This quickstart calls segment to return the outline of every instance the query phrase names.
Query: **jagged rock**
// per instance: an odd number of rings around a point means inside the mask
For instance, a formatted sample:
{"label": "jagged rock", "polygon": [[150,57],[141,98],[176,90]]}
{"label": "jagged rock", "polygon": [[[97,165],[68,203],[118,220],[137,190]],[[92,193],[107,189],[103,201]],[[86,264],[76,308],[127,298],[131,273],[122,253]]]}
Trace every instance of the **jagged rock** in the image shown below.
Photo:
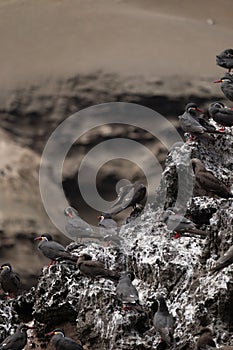
{"label": "jagged rock", "polygon": [[[27,296],[18,297],[13,304],[12,316],[8,317],[7,301],[3,306],[4,316],[9,318],[7,324],[7,334],[16,320],[28,317],[29,310],[33,310],[32,318],[37,326],[35,333],[39,338],[35,341],[43,348],[47,347],[47,341],[42,334],[68,323],[75,329],[75,339],[81,339],[84,348],[93,350],[112,349],[138,349],[142,350],[159,348],[159,337],[152,328],[152,320],[157,309],[156,294],[161,292],[166,298],[169,310],[175,319],[175,331],[174,336],[177,340],[177,350],[194,349],[197,338],[194,337],[202,327],[211,327],[217,345],[232,345],[233,322],[232,313],[233,292],[232,265],[213,275],[209,271],[217,260],[233,243],[232,233],[233,229],[233,200],[203,196],[192,196],[192,174],[189,164],[189,157],[199,157],[212,172],[228,185],[232,182],[232,135],[220,135],[216,137],[214,148],[203,148],[198,142],[186,143],[173,148],[167,159],[158,194],[153,205],[146,208],[140,217],[122,227],[119,234],[122,240],[121,247],[104,247],[95,243],[84,246],[74,243],[70,244],[67,249],[78,257],[82,253],[88,253],[95,259],[104,263],[107,268],[119,271],[132,270],[137,278],[133,281],[139,293],[140,301],[146,311],[140,314],[135,310],[123,310],[117,299],[115,282],[103,279],[93,280],[82,275],[74,263],[61,260],[54,265],[43,269],[37,285]],[[163,221],[164,208],[175,205],[176,201],[182,207],[187,209],[187,215],[202,229],[210,233],[205,240],[192,237],[182,237],[176,240]],[[183,176],[187,174],[178,198],[177,183],[179,172]],[[24,316],[23,308],[28,310]]]}

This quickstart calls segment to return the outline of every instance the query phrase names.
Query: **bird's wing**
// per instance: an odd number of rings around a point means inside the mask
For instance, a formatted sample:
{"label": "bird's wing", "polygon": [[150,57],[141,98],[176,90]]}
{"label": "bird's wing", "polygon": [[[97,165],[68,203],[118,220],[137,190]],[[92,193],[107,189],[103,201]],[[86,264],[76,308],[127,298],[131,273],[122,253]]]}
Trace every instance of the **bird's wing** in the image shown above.
{"label": "bird's wing", "polygon": [[174,324],[172,316],[169,314],[168,316],[164,316],[164,315],[158,312],[157,312],[154,317],[153,323],[155,328],[159,333],[162,339],[169,345],[171,344],[174,328]]}
{"label": "bird's wing", "polygon": [[104,219],[103,222],[99,223],[99,226],[105,228],[106,230],[111,229],[113,231],[117,231],[117,223],[112,219]]}
{"label": "bird's wing", "polygon": [[54,251],[57,252],[65,252],[65,248],[60,244],[58,242],[52,241],[48,241],[48,242],[40,247],[39,247],[42,251],[43,253],[43,247],[46,248],[46,253],[49,255],[54,253]]}
{"label": "bird's wing", "polygon": [[11,277],[10,277],[13,284],[16,288],[18,288],[20,284],[20,278],[18,274],[16,273],[11,273]]}
{"label": "bird's wing", "polygon": [[94,276],[97,276],[103,273],[105,269],[105,265],[103,263],[96,261],[91,260],[89,261],[85,261],[80,264],[80,269],[83,273],[88,275],[90,274]]}
{"label": "bird's wing", "polygon": [[93,231],[90,225],[79,217],[75,217],[77,218],[73,218],[69,220],[69,224],[75,228],[77,229],[77,228],[81,230],[88,231],[92,232]]}
{"label": "bird's wing", "polygon": [[227,192],[228,192],[228,189],[226,185],[224,184],[210,172],[208,171],[202,171],[198,172],[196,177],[198,182],[206,189],[210,191],[216,192],[216,193],[220,191]]}
{"label": "bird's wing", "polygon": [[120,280],[117,286],[116,291],[117,297],[123,302],[133,303],[139,301],[139,297],[138,292],[134,285],[132,283],[129,278],[126,277],[126,278]]}
{"label": "bird's wing", "polygon": [[67,337],[63,337],[60,339],[59,340],[57,345],[61,346],[57,348],[59,348],[63,349],[76,350],[83,350],[83,347],[75,342],[73,339]]}
{"label": "bird's wing", "polygon": [[24,338],[23,335],[16,332],[16,333],[7,337],[0,345],[0,350],[11,350],[13,349],[13,345],[17,342],[18,343],[22,343],[23,346],[24,341],[23,343]]}
{"label": "bird's wing", "polygon": [[187,228],[191,228],[189,227],[195,228],[195,224],[190,220],[182,216],[183,215],[173,214],[175,215],[170,215],[167,222],[167,226],[169,230],[174,230],[176,229],[181,230]]}
{"label": "bird's wing", "polygon": [[196,120],[190,116],[184,115],[186,116],[181,116],[180,120],[180,124],[182,129],[187,132],[194,133],[203,133],[205,130],[205,128]]}

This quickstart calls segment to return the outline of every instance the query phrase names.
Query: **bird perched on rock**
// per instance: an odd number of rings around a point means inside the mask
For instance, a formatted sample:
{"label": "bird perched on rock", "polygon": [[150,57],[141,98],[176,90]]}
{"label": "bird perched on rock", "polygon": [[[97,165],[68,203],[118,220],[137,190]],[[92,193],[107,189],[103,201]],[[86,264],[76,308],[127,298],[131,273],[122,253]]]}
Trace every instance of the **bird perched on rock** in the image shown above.
{"label": "bird perched on rock", "polygon": [[233,49],[226,49],[223,51],[218,55],[216,55],[216,64],[221,67],[228,69],[229,73],[233,67]]}
{"label": "bird perched on rock", "polygon": [[223,93],[227,98],[228,100],[233,101],[233,75],[228,73],[226,73],[223,77],[218,80],[214,81],[214,83],[221,83],[221,89]]}
{"label": "bird perched on rock", "polygon": [[213,135],[208,135],[211,134],[217,134],[221,133],[220,131],[216,130],[216,128],[206,121],[202,113],[202,116],[199,116],[199,112],[202,112],[202,110],[198,108],[196,104],[194,103],[190,103],[186,105],[185,111],[182,115],[178,117],[180,125],[185,134],[191,134],[191,140],[196,139],[198,139],[206,145],[214,140]]}
{"label": "bird perched on rock", "polygon": [[0,268],[0,280],[2,288],[5,293],[9,293],[9,296],[13,296],[17,295],[20,287],[20,278],[18,274],[12,271],[12,268],[10,264],[8,263],[4,263],[6,264],[2,264]]}
{"label": "bird perched on rock", "polygon": [[82,273],[86,276],[93,278],[104,278],[109,279],[113,281],[118,281],[120,276],[118,272],[105,268],[104,264],[98,261],[94,260],[92,260],[92,258],[89,254],[85,253],[81,254],[83,255],[80,255],[77,261],[77,266]]}
{"label": "bird perched on rock", "polygon": [[63,331],[60,329],[56,329],[44,335],[47,336],[52,336],[51,340],[52,344],[56,350],[66,350],[64,349],[73,350],[83,350],[83,347],[72,339],[68,337],[66,337],[64,331]]}
{"label": "bird perched on rock", "polygon": [[199,185],[209,192],[223,198],[228,198],[233,197],[233,195],[230,191],[230,189],[217,178],[209,171],[207,171],[203,164],[199,159],[195,158],[194,157],[191,161],[193,167],[194,175],[195,173],[195,178],[198,184]]}
{"label": "bird perched on rock", "polygon": [[227,127],[232,127],[233,125],[233,110],[229,108],[226,108],[223,103],[217,102],[213,102],[215,103],[211,103],[209,107],[209,113],[213,120],[219,124],[220,124]]}
{"label": "bird perched on rock", "polygon": [[219,271],[232,264],[233,262],[233,246],[231,246],[222,257],[221,256],[217,262],[216,266],[210,269],[210,271],[217,272],[215,271]]}
{"label": "bird perched on rock", "polygon": [[121,239],[117,233],[118,229],[118,227],[116,221],[112,219],[112,218],[111,214],[107,213],[102,213],[98,218],[99,222],[98,225],[100,228],[100,232],[102,237],[103,236],[105,241],[110,242],[112,242],[118,245],[122,244],[121,243]]}
{"label": "bird perched on rock", "polygon": [[191,233],[191,235],[196,235],[204,237],[207,237],[207,233],[201,230],[198,230],[195,223],[181,215],[177,213],[175,213],[169,208],[168,208],[165,213],[163,217],[165,223],[166,223],[168,230],[175,232],[175,236],[173,237],[177,238],[183,235],[187,232]]}
{"label": "bird perched on rock", "polygon": [[188,103],[185,108],[185,112],[180,116],[178,116],[180,126],[184,132],[189,133],[194,136],[201,134],[203,134],[206,130],[198,121],[198,112],[202,112],[195,103]]}
{"label": "bird perched on rock", "polygon": [[24,348],[27,343],[27,331],[28,329],[32,329],[35,327],[30,327],[24,324],[19,326],[18,327],[16,331],[13,335],[8,336],[0,345],[0,350],[20,350],[24,349]]}
{"label": "bird perched on rock", "polygon": [[69,252],[65,250],[65,247],[60,244],[52,239],[52,236],[49,234],[42,234],[42,235],[35,238],[33,239],[42,241],[38,244],[38,249],[41,251],[44,256],[50,259],[51,259],[51,264],[52,264],[57,260],[61,259],[65,259],[77,262],[77,257],[72,256]]}
{"label": "bird perched on rock", "polygon": [[139,303],[139,297],[138,292],[136,288],[132,283],[135,277],[133,273],[129,271],[127,271],[121,273],[120,278],[118,284],[116,288],[116,292],[117,298],[121,301],[124,306],[124,308],[130,308],[140,312],[144,310],[142,307]]}
{"label": "bird perched on rock", "polygon": [[224,135],[223,131],[221,130],[217,130],[215,126],[211,124],[207,118],[204,114],[203,114],[198,117],[198,119],[199,123],[207,130],[206,132],[213,134],[219,134]]}
{"label": "bird perched on rock", "polygon": [[99,239],[102,237],[95,233],[90,225],[82,219],[81,219],[77,210],[69,206],[69,207],[65,208],[64,213],[68,218],[67,224],[66,224],[65,228],[67,232],[72,238],[77,239],[87,238],[94,239]]}
{"label": "bird perched on rock", "polygon": [[207,346],[210,346],[216,348],[216,345],[213,339],[213,335],[212,332],[210,328],[205,327],[198,333],[199,337],[197,341],[196,348],[196,350],[203,350],[207,349]]}
{"label": "bird perched on rock", "polygon": [[109,213],[113,215],[117,214],[131,206],[134,208],[143,201],[146,196],[147,191],[146,186],[140,183],[134,183],[136,184],[131,184],[121,187],[119,191],[118,197],[114,204],[109,212]]}
{"label": "bird perched on rock", "polygon": [[158,295],[156,299],[157,299],[158,303],[158,309],[154,316],[153,320],[153,324],[155,329],[160,335],[162,340],[166,342],[166,343],[170,348],[174,343],[174,321],[172,316],[169,312],[164,298],[162,295]]}

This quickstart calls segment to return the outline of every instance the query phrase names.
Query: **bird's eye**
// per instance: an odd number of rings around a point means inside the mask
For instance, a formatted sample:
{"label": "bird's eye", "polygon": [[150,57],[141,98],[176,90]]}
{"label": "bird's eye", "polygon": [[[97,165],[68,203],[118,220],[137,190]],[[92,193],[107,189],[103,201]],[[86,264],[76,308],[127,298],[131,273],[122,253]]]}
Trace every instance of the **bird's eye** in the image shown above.
{"label": "bird's eye", "polygon": [[188,112],[190,112],[196,109],[192,107],[191,106],[188,110]]}

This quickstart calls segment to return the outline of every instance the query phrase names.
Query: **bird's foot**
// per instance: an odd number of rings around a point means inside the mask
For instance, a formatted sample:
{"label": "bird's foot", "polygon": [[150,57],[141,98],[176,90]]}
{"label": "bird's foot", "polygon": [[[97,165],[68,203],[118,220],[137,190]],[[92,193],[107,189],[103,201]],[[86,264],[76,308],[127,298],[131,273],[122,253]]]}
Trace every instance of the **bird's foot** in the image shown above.
{"label": "bird's foot", "polygon": [[50,264],[47,265],[47,267],[50,267],[56,264],[56,260],[51,260]]}
{"label": "bird's foot", "polygon": [[174,232],[174,234],[173,238],[176,239],[180,238],[181,237],[180,233],[176,232]]}
{"label": "bird's foot", "polygon": [[123,305],[122,308],[124,311],[132,311],[132,307],[131,307],[128,305]]}

